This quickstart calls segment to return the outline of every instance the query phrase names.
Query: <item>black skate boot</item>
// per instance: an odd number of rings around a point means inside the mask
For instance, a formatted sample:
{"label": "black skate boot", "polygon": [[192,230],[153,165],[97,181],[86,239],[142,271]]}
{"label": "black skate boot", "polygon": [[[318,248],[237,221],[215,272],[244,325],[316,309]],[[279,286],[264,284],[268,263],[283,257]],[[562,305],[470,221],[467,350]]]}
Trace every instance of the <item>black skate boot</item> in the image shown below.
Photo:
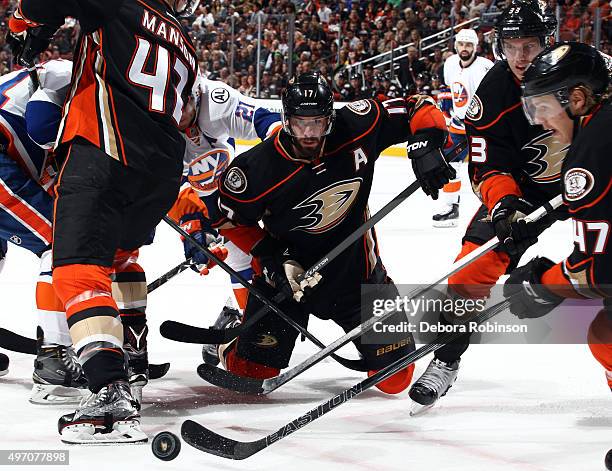
{"label": "black skate boot", "polygon": [[147,442],[147,437],[140,428],[139,404],[132,395],[129,382],[119,380],[105,386],[97,393],[91,394],[89,398],[73,413],[62,416],[58,423],[58,429],[63,443],[78,444],[99,444]]}
{"label": "black skate boot", "polygon": [[411,415],[419,414],[432,407],[440,397],[444,396],[453,384],[457,378],[460,360],[457,360],[451,363],[446,363],[434,358],[430,363],[425,371],[415,383],[411,387],[409,393],[410,398],[415,402],[414,406],[411,411]]}
{"label": "black skate boot", "polygon": [[8,372],[9,361],[9,357],[6,355],[2,353],[0,353],[0,376],[5,376]]}
{"label": "black skate boot", "polygon": [[78,404],[84,396],[88,396],[87,382],[81,366],[78,362],[74,348],[62,345],[52,344],[44,345],[44,331],[38,326],[37,333],[37,356],[34,362],[33,386],[29,402],[36,404]]}
{"label": "black skate boot", "polygon": [[[224,306],[223,309],[212,327],[216,329],[222,329],[234,327],[241,323],[242,316],[238,310],[230,306]],[[202,350],[202,355],[204,363],[213,366],[217,366],[220,362],[218,350],[219,344],[204,344]]]}
{"label": "black skate boot", "polygon": [[455,227],[458,225],[459,213],[459,203],[454,203],[441,212],[436,214],[432,217],[432,221],[433,227],[437,227],[441,228],[448,227]]}
{"label": "black skate boot", "polygon": [[148,328],[146,324],[142,324],[137,326],[124,325],[124,350],[128,357],[128,378],[135,398],[142,404],[142,389],[148,382],[149,377],[148,368],[147,338]]}

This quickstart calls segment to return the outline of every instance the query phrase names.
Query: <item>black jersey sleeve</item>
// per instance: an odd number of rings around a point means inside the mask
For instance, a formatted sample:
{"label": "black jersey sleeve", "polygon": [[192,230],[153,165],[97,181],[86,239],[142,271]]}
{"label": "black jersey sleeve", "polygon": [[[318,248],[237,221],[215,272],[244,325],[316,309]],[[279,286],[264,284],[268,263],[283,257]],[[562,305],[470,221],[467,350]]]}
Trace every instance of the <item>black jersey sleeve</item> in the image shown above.
{"label": "black jersey sleeve", "polygon": [[403,143],[419,129],[437,127],[446,130],[446,123],[442,113],[430,97],[422,95],[417,95],[406,98],[400,98],[381,101],[377,99],[364,99],[353,102],[338,110],[334,133],[336,139],[330,145],[327,154],[332,154],[336,153],[357,141],[366,142],[372,146],[372,157],[375,161],[382,151],[393,145]]}
{"label": "black jersey sleeve", "polygon": [[408,140],[408,138],[420,129],[435,127],[446,130],[447,128],[443,114],[437,106],[435,100],[429,96],[423,95],[414,95],[409,97],[386,100],[379,103],[381,110],[379,130],[378,149],[379,153],[392,145],[402,143]]}

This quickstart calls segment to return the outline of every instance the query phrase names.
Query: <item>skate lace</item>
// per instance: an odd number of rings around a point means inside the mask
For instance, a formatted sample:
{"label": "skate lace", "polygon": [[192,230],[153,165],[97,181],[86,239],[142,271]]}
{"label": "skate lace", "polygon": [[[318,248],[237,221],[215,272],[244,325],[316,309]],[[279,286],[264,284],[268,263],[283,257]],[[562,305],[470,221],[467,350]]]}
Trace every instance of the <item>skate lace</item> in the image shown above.
{"label": "skate lace", "polygon": [[433,390],[439,393],[443,392],[446,388],[451,380],[453,373],[449,368],[440,363],[436,362],[429,365],[427,369],[419,379],[418,382],[424,386]]}
{"label": "skate lace", "polygon": [[68,371],[76,378],[80,376],[82,372],[82,368],[77,359],[76,354],[72,348],[64,347],[60,349],[60,357],[63,364]]}
{"label": "skate lace", "polygon": [[105,387],[97,393],[92,393],[88,396],[83,398],[80,403],[80,408],[87,407],[95,407],[100,405],[106,403],[109,393],[108,389],[109,388]]}

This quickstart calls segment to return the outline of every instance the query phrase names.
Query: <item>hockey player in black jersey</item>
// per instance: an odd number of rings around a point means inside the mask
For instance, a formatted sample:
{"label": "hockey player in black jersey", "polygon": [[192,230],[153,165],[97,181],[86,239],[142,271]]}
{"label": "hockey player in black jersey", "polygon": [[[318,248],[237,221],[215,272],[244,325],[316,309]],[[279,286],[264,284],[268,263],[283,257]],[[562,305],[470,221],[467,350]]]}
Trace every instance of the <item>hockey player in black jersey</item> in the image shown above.
{"label": "hockey player in black jersey", "polygon": [[[66,311],[72,340],[93,394],[77,411],[60,418],[59,429],[63,441],[70,443],[135,442],[148,440],[139,425],[138,403],[132,395],[126,364],[127,343],[146,364],[146,323],[142,305],[134,305],[124,320],[112,295],[111,275],[117,265],[134,265],[134,256],[175,200],[179,190],[185,144],[179,128],[183,105],[191,92],[197,69],[196,51],[177,17],[196,6],[198,2],[191,0],[21,0],[10,26],[14,33],[43,25],[58,29],[68,16],[79,20],[81,30],[76,53],[71,86],[59,131],[57,154],[64,161],[55,190],[53,249],[53,285]],[[137,280],[136,294],[147,293],[143,270],[138,267],[130,273],[129,281]],[[127,289],[126,296],[135,294]]]}
{"label": "hockey player in black jersey", "polygon": [[[551,41],[555,28],[555,21],[543,7],[542,2],[531,0],[515,0],[500,14],[495,27],[495,42],[497,51],[504,59],[497,61],[482,80],[468,107],[465,119],[466,132],[469,144],[469,174],[473,189],[482,203],[469,225],[463,238],[461,251],[457,258],[462,258],[495,236],[504,242],[497,250],[490,252],[449,278],[449,297],[483,298],[488,296],[492,287],[500,277],[517,265],[522,254],[530,244],[528,239],[517,240],[512,231],[512,222],[558,195],[561,166],[567,147],[555,134],[539,125],[531,125],[522,113],[520,81],[531,60]],[[460,358],[469,345],[469,333],[460,339],[436,351],[427,371],[411,386],[410,395],[415,402],[415,413],[432,405],[448,390],[457,377]],[[542,229],[553,223],[553,217],[546,217],[538,223]],[[441,316],[440,322],[454,322],[447,316]]]}
{"label": "hockey player in black jersey", "polygon": [[504,293],[512,298],[511,312],[522,318],[540,317],[550,312],[565,298],[591,299],[604,298],[604,308],[591,323],[588,334],[588,340],[592,353],[605,369],[608,384],[612,390],[612,247],[610,243],[612,227],[612,166],[610,161],[612,110],[608,92],[609,72],[600,53],[592,47],[581,43],[557,43],[539,54],[527,70],[523,82],[523,96],[524,110],[529,121],[551,131],[564,143],[570,144],[561,171],[561,184],[564,201],[572,218],[575,250],[564,260],[556,264],[547,258],[537,257],[512,272],[504,287]]}
{"label": "hockey player in black jersey", "polygon": [[[283,94],[283,130],[236,158],[223,176],[220,188],[220,207],[226,218],[216,223],[222,233],[242,249],[256,257],[261,269],[254,283],[271,297],[277,289],[290,299],[280,305],[296,322],[306,326],[310,312],[323,319],[331,319],[347,332],[361,323],[360,288],[362,284],[376,284],[381,296],[398,294],[380,259],[375,231],[371,230],[318,273],[300,283],[298,277],[326,253],[358,228],[368,217],[368,200],[376,161],[383,150],[393,144],[407,141],[414,170],[425,192],[436,197],[438,191],[454,172],[443,159],[441,149],[446,141],[445,120],[429,97],[417,96],[383,101],[367,99],[351,103],[339,110],[334,110],[332,92],[327,82],[316,73],[306,73],[292,81]],[[263,379],[275,376],[287,366],[297,337],[297,332],[273,314],[268,314],[232,344],[222,346],[221,360],[229,371],[239,375]],[[376,371],[415,348],[411,335],[407,333],[391,349],[385,344],[368,344],[360,340],[355,343],[369,370]],[[399,393],[411,383],[412,366],[379,384],[379,388],[388,393]],[[244,318],[257,311],[262,304],[252,295],[248,300]],[[257,224],[263,222],[264,230]]]}

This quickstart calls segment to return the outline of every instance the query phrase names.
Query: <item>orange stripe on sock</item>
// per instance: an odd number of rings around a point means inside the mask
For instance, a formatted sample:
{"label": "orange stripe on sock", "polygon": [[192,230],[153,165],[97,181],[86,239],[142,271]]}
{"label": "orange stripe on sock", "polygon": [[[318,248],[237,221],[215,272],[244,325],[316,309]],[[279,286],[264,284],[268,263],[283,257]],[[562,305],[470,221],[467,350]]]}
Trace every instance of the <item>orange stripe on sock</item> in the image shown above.
{"label": "orange stripe on sock", "polygon": [[461,180],[454,180],[444,185],[443,190],[444,193],[454,193],[460,191],[461,187]]}

